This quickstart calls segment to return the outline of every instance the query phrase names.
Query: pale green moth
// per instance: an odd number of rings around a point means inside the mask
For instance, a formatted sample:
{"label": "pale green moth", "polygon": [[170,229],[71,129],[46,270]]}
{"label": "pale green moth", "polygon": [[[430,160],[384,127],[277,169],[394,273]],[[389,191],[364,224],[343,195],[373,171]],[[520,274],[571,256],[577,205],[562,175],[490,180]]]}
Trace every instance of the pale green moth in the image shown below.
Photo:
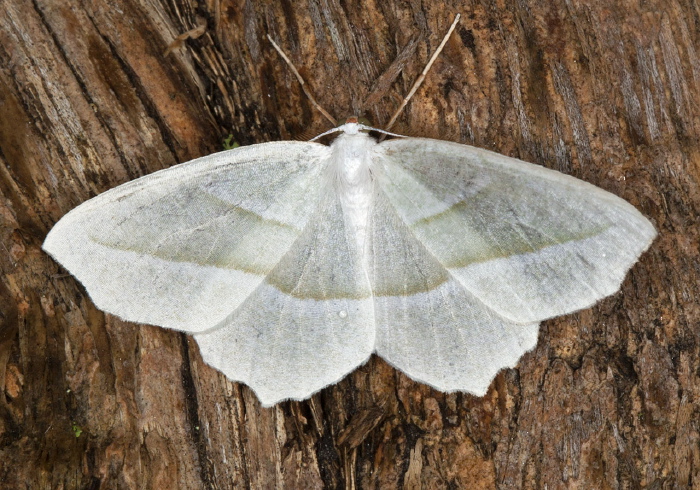
{"label": "pale green moth", "polygon": [[617,291],[628,270],[657,235],[651,223],[627,202],[595,186],[553,170],[466,145],[421,138],[399,138],[379,143],[366,132],[371,128],[352,120],[335,129],[340,135],[330,144],[288,141],[257,144],[210,155],[129,182],[89,200],[65,215],[51,231],[42,247],[84,284],[96,306],[125,320],[162,326],[194,335],[205,361],[233,380],[248,383],[265,406],[287,399],[303,399],[344,377],[375,353],[414,379],[444,391],[464,391],[483,396],[497,371],[516,364],[521,355],[535,346],[540,321],[588,307]]}

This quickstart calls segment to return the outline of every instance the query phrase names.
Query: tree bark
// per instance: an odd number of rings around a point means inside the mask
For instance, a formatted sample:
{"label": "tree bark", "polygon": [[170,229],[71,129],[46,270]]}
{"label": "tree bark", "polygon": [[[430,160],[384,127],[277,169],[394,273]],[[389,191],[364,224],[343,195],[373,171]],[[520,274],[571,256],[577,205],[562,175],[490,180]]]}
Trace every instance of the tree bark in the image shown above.
{"label": "tree bark", "polygon": [[[256,2],[173,0],[117,0],[103,5],[77,0],[3,0],[0,21],[0,229],[2,241],[0,299],[0,486],[15,488],[700,488],[700,94],[700,4],[682,1],[608,2],[567,0],[496,2]],[[94,308],[81,285],[39,249],[50,227],[73,207],[105,190],[156,170],[220,150],[229,133],[239,145],[312,136],[330,128],[265,37],[269,33],[291,57],[322,106],[339,118],[361,113],[378,126],[386,123],[442,38],[457,11],[464,16],[439,59],[393,131],[471,144],[550,167],[600,186],[631,202],[655,223],[660,235],[627,277],[620,291],[592,308],[543,323],[537,347],[523,357],[516,368],[501,371],[484,397],[443,393],[412,381],[376,356],[339,383],[305,400],[262,409],[253,392],[203,363],[194,339],[174,331],[123,322]]]}

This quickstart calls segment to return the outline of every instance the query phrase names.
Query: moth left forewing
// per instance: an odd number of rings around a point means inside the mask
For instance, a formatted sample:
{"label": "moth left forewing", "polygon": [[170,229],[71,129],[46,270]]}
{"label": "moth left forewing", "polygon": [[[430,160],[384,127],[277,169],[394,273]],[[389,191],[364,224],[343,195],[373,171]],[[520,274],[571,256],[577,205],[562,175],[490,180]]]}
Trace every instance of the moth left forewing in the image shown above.
{"label": "moth left forewing", "polygon": [[123,319],[191,332],[208,329],[230,314],[264,278],[296,240],[316,206],[321,192],[318,183],[328,151],[328,147],[313,143],[286,142],[261,144],[212,155],[158,172],[117,187],[86,202],[63,217],[47,236],[43,248],[83,283],[96,306]]}

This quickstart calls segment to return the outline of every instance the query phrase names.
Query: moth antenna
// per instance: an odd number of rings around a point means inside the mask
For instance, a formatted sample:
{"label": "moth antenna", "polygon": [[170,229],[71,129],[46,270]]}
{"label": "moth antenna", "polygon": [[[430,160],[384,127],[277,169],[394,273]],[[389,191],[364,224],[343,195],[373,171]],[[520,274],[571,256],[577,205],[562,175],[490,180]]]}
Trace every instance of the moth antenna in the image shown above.
{"label": "moth antenna", "polygon": [[334,127],[337,126],[337,121],[324,109],[318,103],[308,89],[304,80],[291,61],[282,50],[274,41],[268,33],[267,35],[268,39],[276,50],[288,65],[298,80],[305,94],[315,108],[321,112],[331,123]]}
{"label": "moth antenna", "polygon": [[435,52],[412,87],[407,96],[403,100],[400,106],[384,129],[387,131],[392,127],[399,115],[423,82],[432,65],[444,47],[447,41],[454,30],[461,16],[460,14],[457,14],[450,28]]}

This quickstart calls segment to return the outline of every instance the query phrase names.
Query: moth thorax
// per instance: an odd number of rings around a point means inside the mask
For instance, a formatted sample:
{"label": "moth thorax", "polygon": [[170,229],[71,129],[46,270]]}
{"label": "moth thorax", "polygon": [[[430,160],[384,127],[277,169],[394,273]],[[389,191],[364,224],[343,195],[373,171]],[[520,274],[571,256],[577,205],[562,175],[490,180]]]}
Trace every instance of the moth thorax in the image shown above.
{"label": "moth thorax", "polygon": [[332,153],[330,167],[336,189],[342,200],[346,194],[349,197],[370,192],[372,186],[371,161],[373,150],[376,145],[376,140],[363,133],[355,134],[341,134],[331,145]]}
{"label": "moth thorax", "polygon": [[366,236],[366,232],[373,191],[373,182],[371,170],[371,162],[372,150],[376,146],[376,142],[366,134],[361,133],[353,135],[343,134],[333,143],[333,161],[336,189],[338,193],[343,210],[347,231],[355,237],[358,250],[362,250]]}

